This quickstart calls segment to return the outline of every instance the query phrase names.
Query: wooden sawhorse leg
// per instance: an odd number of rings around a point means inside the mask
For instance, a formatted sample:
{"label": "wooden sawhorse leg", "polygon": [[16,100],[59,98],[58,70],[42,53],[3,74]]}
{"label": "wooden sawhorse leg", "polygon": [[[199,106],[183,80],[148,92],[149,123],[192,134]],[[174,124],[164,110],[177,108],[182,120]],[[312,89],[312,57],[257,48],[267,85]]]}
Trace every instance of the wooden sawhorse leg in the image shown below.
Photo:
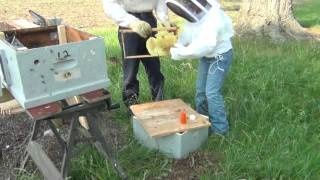
{"label": "wooden sawhorse leg", "polygon": [[[58,133],[55,127],[50,125],[54,125],[53,124],[50,119],[45,119],[43,120],[35,120],[34,123],[32,134],[30,138],[29,142],[26,148],[26,153],[24,158],[21,164],[21,167],[24,168],[30,157],[34,162],[43,175],[45,180],[63,180],[64,178],[63,174],[59,171],[58,170],[54,164],[50,159],[42,148],[41,145],[36,142],[37,136],[39,134],[39,130],[40,124],[46,121],[48,122],[50,128],[54,133],[54,134],[58,140],[59,143],[65,152],[63,153],[66,154],[69,150],[65,144],[65,142]],[[71,134],[72,132],[72,127],[70,130]],[[69,141],[68,139],[67,142]]]}
{"label": "wooden sawhorse leg", "polygon": [[[70,122],[69,130],[68,134],[68,138],[65,140],[61,137],[56,128],[52,122],[52,119],[49,118],[40,120],[35,120],[31,137],[27,149],[26,155],[21,165],[22,168],[24,168],[30,156],[46,179],[50,179],[58,180],[67,178],[70,164],[70,160],[72,155],[72,150],[76,143],[75,138],[80,128],[82,133],[84,130],[91,138],[93,144],[97,149],[106,159],[110,160],[113,166],[117,172],[119,176],[123,179],[128,179],[121,167],[118,163],[114,153],[112,149],[112,146],[107,143],[101,132],[99,128],[98,121],[103,119],[98,109],[102,109],[98,107],[83,109],[78,109],[78,111],[76,106],[76,110],[68,112],[63,115],[56,115],[52,118],[58,118],[62,117]],[[35,141],[39,132],[39,127],[42,122],[47,122],[54,135],[62,149],[64,153],[62,163],[60,172],[42,149],[40,145]],[[78,119],[80,115],[85,115],[88,119],[89,129],[88,131],[80,127]]]}

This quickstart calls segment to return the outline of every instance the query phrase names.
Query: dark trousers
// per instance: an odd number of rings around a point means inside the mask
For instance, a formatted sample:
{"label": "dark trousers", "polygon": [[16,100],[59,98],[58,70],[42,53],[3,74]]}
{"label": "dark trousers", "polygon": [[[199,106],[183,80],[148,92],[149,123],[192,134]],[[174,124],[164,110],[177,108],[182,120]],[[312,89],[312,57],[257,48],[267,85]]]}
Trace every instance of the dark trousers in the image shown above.
{"label": "dark trousers", "polygon": [[[156,101],[162,100],[163,98],[164,77],[160,70],[160,63],[159,58],[155,57],[154,58],[134,59],[126,59],[122,56],[123,62],[123,93],[122,91],[123,97],[123,101],[126,101],[130,96],[135,95],[139,96],[139,82],[137,76],[138,71],[140,62],[141,61],[144,66],[146,73],[148,77],[150,87],[153,100]],[[122,45],[122,41],[120,31],[118,34],[119,41],[122,49],[122,55],[123,53],[123,48],[125,49],[127,56],[139,55],[143,55],[148,54],[146,47],[146,40],[135,33],[126,33],[124,39],[124,48]],[[145,12],[143,13],[129,13],[142,20],[148,22],[153,28],[157,26],[157,22],[155,18],[151,12]],[[118,29],[124,29],[126,28],[120,27]]]}

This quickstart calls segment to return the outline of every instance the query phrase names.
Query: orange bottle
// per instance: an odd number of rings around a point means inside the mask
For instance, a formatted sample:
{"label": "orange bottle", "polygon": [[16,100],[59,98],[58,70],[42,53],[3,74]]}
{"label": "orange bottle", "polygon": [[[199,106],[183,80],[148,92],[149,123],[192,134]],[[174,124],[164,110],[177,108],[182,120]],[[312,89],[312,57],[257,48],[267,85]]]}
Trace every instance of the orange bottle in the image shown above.
{"label": "orange bottle", "polygon": [[187,117],[185,109],[184,111],[183,109],[180,113],[180,123],[183,124],[187,124]]}

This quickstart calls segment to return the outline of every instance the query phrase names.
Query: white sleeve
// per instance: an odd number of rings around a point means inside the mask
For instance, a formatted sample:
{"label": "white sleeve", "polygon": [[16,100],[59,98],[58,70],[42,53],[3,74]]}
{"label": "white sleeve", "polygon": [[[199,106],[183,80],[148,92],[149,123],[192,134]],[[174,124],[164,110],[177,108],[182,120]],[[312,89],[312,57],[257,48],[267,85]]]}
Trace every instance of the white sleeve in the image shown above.
{"label": "white sleeve", "polygon": [[177,60],[182,59],[190,59],[203,57],[213,52],[217,42],[217,35],[218,33],[211,28],[208,28],[206,25],[206,29],[205,29],[199,33],[199,36],[191,41],[190,44],[181,46],[177,46],[173,48],[172,47],[171,53],[173,60],[175,56]]}
{"label": "white sleeve", "polygon": [[203,57],[207,55],[212,53],[217,43],[217,32],[211,31],[209,34],[209,31],[206,31],[202,33],[202,36],[192,40],[192,41],[184,50],[183,55],[190,58],[198,58]]}
{"label": "white sleeve", "polygon": [[168,20],[168,9],[166,5],[165,0],[158,0],[158,2],[155,10],[157,19],[162,22],[164,22]]}
{"label": "white sleeve", "polygon": [[185,29],[181,31],[178,38],[177,43],[177,44],[181,45],[186,46],[190,44],[191,38],[192,33],[187,30],[189,29],[183,28]]}
{"label": "white sleeve", "polygon": [[125,11],[121,6],[118,1],[119,0],[103,0],[103,5],[104,11],[106,15],[114,20],[119,26],[128,27],[130,23],[131,23],[135,21],[139,19],[130,14]]}

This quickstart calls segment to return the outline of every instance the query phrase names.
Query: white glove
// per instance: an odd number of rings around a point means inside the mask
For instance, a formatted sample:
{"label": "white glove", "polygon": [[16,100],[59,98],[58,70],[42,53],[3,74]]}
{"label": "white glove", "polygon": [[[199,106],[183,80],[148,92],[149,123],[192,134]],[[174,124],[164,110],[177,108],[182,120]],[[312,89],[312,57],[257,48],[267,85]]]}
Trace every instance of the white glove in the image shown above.
{"label": "white glove", "polygon": [[192,58],[189,53],[188,51],[189,51],[187,47],[180,43],[176,43],[170,50],[171,58],[174,60],[183,60]]}
{"label": "white glove", "polygon": [[173,47],[171,48],[170,49],[171,58],[174,60],[181,60],[186,59],[182,56],[181,56],[179,48]]}
{"label": "white glove", "polygon": [[140,36],[144,38],[146,38],[150,36],[152,32],[152,29],[149,23],[146,22],[141,20],[136,20],[138,21],[135,21],[130,24],[129,25],[130,28]]}

